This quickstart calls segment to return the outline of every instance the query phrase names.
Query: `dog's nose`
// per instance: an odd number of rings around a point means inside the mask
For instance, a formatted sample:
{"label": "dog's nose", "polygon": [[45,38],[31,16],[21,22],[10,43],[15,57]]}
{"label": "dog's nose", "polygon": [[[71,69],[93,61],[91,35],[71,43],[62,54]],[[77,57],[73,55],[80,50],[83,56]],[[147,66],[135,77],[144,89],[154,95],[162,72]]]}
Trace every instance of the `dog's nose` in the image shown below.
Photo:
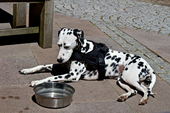
{"label": "dog's nose", "polygon": [[56,60],[60,63],[64,62],[63,61],[63,59],[61,58]]}

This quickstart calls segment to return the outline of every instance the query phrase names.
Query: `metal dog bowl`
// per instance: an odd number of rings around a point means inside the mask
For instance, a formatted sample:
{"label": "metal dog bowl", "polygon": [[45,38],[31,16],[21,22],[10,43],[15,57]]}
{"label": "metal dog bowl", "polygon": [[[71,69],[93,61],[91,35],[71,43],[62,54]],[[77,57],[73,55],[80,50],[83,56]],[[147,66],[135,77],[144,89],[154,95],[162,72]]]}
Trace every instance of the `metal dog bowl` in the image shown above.
{"label": "metal dog bowl", "polygon": [[34,90],[35,94],[36,101],[39,105],[50,108],[60,108],[65,107],[71,104],[72,100],[72,97],[75,91],[75,89],[71,86],[64,83],[52,82],[46,82],[48,83],[43,83],[35,86],[33,90]]}

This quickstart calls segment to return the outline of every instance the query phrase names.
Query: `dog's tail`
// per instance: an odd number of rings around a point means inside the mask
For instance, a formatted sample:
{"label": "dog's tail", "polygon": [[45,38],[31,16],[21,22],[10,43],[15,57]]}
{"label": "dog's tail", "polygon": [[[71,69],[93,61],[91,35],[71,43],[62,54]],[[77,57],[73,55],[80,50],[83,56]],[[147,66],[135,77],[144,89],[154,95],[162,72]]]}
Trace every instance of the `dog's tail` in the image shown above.
{"label": "dog's tail", "polygon": [[155,95],[157,93],[153,93],[152,90],[152,89],[156,82],[156,75],[152,68],[151,68],[150,72],[151,78],[151,82],[148,88],[148,91],[151,96]]}

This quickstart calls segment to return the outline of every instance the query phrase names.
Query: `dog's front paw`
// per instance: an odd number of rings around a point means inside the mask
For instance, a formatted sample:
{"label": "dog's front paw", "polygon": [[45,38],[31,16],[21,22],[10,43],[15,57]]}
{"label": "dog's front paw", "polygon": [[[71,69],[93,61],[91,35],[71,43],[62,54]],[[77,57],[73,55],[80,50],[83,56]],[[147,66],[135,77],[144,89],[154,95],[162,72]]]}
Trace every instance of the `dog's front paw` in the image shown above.
{"label": "dog's front paw", "polygon": [[34,72],[30,69],[23,69],[19,71],[21,74],[32,74]]}
{"label": "dog's front paw", "polygon": [[32,87],[33,87],[41,83],[39,80],[35,80],[37,81],[32,81],[30,85]]}

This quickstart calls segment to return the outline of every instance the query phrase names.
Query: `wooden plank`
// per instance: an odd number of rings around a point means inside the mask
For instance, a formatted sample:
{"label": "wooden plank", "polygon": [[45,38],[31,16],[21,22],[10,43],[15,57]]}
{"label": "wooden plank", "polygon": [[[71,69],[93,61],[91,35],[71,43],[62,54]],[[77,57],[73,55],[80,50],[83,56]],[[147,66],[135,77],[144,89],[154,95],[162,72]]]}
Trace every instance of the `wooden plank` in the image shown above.
{"label": "wooden plank", "polygon": [[52,46],[53,30],[53,12],[54,8],[53,10],[54,6],[53,7],[54,3],[54,0],[48,1],[50,0],[45,0],[45,2],[41,13],[40,26],[40,34],[39,45],[43,48],[51,48]]}
{"label": "wooden plank", "polygon": [[10,29],[6,29],[0,30],[0,36],[6,36],[19,35],[30,34],[34,34],[39,33],[39,27],[31,27],[27,28],[20,28]]}
{"label": "wooden plank", "polygon": [[21,4],[13,4],[13,28],[22,27],[26,27],[26,12],[27,4],[25,3]]}

